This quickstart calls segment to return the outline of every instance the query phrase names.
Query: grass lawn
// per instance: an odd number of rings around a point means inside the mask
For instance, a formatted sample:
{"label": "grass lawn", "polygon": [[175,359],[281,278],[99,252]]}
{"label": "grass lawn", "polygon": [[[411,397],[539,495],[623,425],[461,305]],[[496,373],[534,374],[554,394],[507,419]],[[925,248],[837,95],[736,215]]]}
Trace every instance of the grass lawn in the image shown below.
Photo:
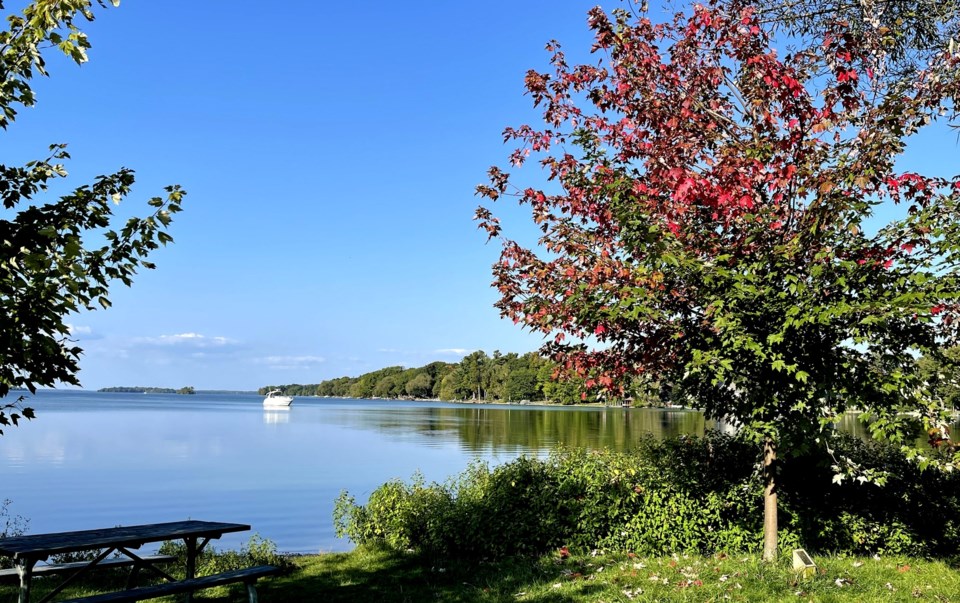
{"label": "grass lawn", "polygon": [[[586,555],[560,559],[558,553],[541,558],[467,565],[426,562],[410,556],[387,551],[359,549],[351,553],[296,557],[297,570],[289,575],[261,580],[259,590],[261,603],[302,601],[475,602],[519,601],[546,603],[656,601],[800,601],[833,602],[905,601],[960,602],[960,566],[954,563],[897,557],[873,558],[814,558],[820,569],[816,576],[802,580],[791,570],[788,558],[775,565],[763,564],[754,556],[640,558],[627,555]],[[243,586],[200,591],[194,600],[227,603],[247,601]],[[0,587],[0,601],[16,601],[16,590],[12,584]],[[101,583],[68,591],[67,596],[93,593],[105,586]],[[37,600],[43,589],[37,588]],[[156,601],[175,601],[171,598]]]}

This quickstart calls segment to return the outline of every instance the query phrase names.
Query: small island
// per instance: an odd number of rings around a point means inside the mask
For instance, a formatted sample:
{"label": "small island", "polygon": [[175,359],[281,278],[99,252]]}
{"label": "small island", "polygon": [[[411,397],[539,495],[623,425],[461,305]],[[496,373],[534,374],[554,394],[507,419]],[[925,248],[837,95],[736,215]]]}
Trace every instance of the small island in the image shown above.
{"label": "small island", "polygon": [[110,387],[98,389],[97,393],[133,393],[156,394],[171,394],[192,395],[196,393],[194,387],[190,386],[186,386],[179,389],[154,387],[148,387],[134,386],[132,387],[120,386],[118,387]]}

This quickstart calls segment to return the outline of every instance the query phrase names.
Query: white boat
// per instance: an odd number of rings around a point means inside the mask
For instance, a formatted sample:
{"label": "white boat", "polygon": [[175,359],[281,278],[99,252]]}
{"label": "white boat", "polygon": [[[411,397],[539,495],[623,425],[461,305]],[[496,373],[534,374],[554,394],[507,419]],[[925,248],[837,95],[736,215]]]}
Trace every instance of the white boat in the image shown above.
{"label": "white boat", "polygon": [[281,390],[270,390],[267,394],[263,401],[263,406],[266,408],[287,408],[293,403],[293,397],[291,396],[282,395]]}

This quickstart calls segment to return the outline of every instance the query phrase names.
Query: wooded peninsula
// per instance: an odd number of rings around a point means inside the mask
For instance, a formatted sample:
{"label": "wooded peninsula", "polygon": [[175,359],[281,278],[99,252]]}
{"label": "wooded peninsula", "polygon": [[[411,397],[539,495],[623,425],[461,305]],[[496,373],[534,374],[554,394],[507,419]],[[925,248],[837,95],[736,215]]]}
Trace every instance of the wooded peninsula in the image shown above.
{"label": "wooded peninsula", "polygon": [[[281,390],[285,395],[351,398],[428,399],[448,401],[519,402],[542,402],[569,405],[599,401],[587,387],[584,378],[560,376],[558,364],[536,352],[523,354],[494,352],[490,356],[480,349],[464,357],[459,363],[433,362],[418,368],[391,366],[354,377],[345,376],[312,384],[269,385],[259,388],[258,393],[263,395],[272,390]],[[960,407],[960,376],[955,368],[936,362],[932,357],[922,357],[917,361],[919,369],[930,386],[954,408]],[[626,397],[632,398],[634,405],[649,406],[683,403],[669,383],[634,378],[626,389]],[[944,355],[953,362],[960,362],[960,347],[946,350]],[[121,388],[109,388],[114,392]]]}
{"label": "wooded peninsula", "polygon": [[119,387],[110,387],[98,389],[98,393],[134,393],[157,394],[170,394],[193,395],[197,391],[191,386],[187,386],[177,389],[171,388],[149,387],[136,386],[130,387],[121,386]]}
{"label": "wooded peninsula", "polygon": [[263,394],[273,389],[279,389],[289,396],[323,396],[349,398],[433,399],[449,401],[462,401],[466,400],[515,402],[530,401],[572,404],[594,400],[590,397],[582,398],[581,393],[585,389],[583,379],[554,380],[557,364],[535,352],[519,355],[515,353],[501,354],[498,350],[489,355],[482,351],[475,351],[456,363],[437,361],[418,368],[391,366],[355,377],[342,377],[313,384],[272,385],[260,388],[259,393]]}

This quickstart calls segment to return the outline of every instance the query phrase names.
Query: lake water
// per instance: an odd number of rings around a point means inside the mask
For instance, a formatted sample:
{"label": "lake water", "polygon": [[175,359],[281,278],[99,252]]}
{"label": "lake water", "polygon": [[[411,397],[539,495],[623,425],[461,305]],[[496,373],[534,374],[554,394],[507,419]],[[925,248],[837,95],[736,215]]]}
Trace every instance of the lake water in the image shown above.
{"label": "lake water", "polygon": [[[276,542],[282,552],[348,551],[353,544],[333,537],[332,504],[341,489],[348,489],[361,503],[379,485],[393,477],[407,479],[418,470],[430,481],[441,481],[462,471],[475,458],[498,464],[524,454],[543,455],[556,445],[630,449],[644,433],[662,437],[686,433],[701,434],[710,424],[698,412],[681,410],[577,408],[298,398],[289,410],[263,410],[260,396],[249,394],[213,394],[179,395],[41,391],[27,403],[36,410],[38,419],[5,429],[0,439],[0,499],[11,499],[10,513],[28,518],[27,532],[39,533],[190,519],[249,523],[255,532]],[[215,546],[236,548],[249,534],[226,535]]]}

